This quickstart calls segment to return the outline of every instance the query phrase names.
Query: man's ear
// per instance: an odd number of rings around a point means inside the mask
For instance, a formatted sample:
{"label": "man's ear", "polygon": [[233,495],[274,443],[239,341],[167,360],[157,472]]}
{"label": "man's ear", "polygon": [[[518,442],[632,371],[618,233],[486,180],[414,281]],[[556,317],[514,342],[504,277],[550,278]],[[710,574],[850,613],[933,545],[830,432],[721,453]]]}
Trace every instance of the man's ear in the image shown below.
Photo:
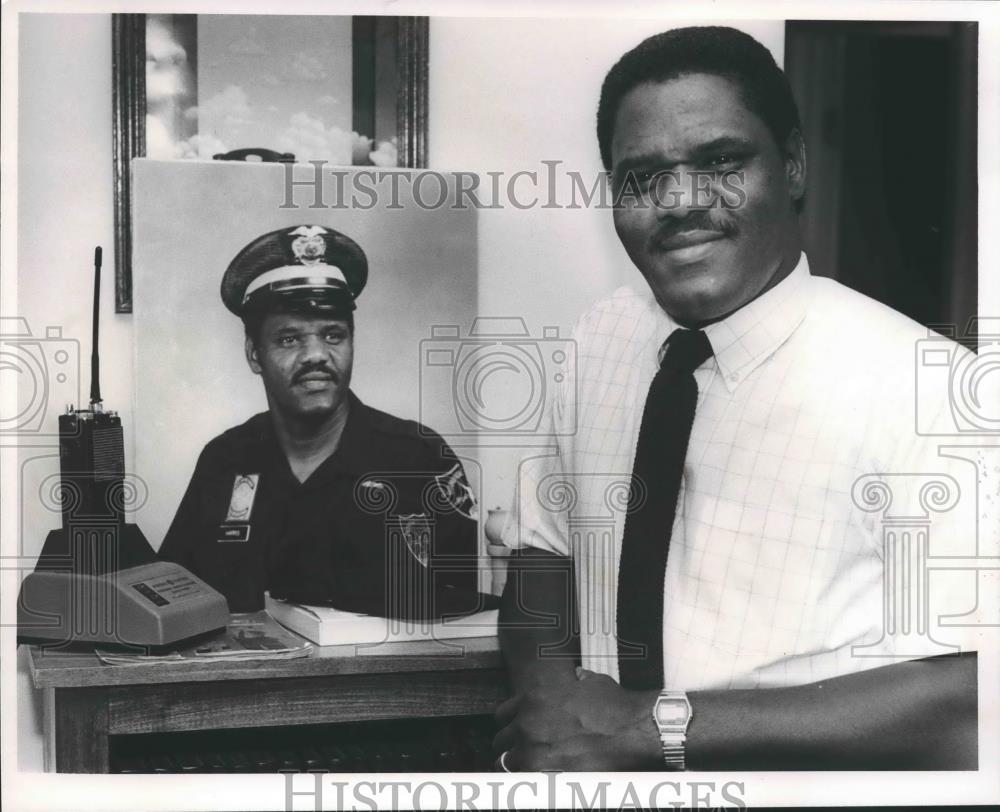
{"label": "man's ear", "polygon": [[800,131],[796,128],[791,131],[784,145],[784,157],[786,173],[786,178],[793,201],[800,201],[804,196],[806,189],[807,165],[806,147]]}
{"label": "man's ear", "polygon": [[251,370],[256,374],[261,374],[261,366],[258,359],[257,350],[254,341],[250,335],[245,335],[245,353],[247,362]]}

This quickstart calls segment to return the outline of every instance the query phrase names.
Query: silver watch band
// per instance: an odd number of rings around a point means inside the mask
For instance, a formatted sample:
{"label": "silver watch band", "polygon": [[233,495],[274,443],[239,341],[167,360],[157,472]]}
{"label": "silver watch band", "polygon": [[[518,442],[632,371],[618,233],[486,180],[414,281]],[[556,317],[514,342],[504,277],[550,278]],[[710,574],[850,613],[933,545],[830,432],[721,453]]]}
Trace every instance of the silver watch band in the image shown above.
{"label": "silver watch band", "polygon": [[669,769],[681,771],[685,770],[685,737],[681,737],[679,741],[673,742],[665,741],[661,736],[661,745],[665,764]]}

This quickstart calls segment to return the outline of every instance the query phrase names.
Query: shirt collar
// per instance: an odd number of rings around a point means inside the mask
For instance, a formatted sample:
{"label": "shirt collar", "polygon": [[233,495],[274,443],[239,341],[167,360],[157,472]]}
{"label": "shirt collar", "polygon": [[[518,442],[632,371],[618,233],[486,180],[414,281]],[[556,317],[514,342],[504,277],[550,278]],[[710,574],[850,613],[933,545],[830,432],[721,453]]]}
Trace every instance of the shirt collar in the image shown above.
{"label": "shirt collar", "polygon": [[[353,392],[348,390],[349,409],[347,419],[337,447],[332,454],[323,461],[302,485],[320,483],[328,476],[336,473],[361,474],[367,471],[366,464],[370,459],[373,440],[369,416],[370,410]],[[286,470],[292,482],[299,483],[292,473],[286,456],[278,441],[269,412],[263,414],[268,418],[262,427],[261,440],[269,446],[278,465]]]}
{"label": "shirt collar", "polygon": [[347,420],[337,448],[329,460],[339,471],[359,475],[368,472],[374,443],[369,416],[371,411],[353,392],[348,391],[349,409]]}
{"label": "shirt collar", "polygon": [[744,379],[769,357],[788,339],[805,317],[811,296],[810,273],[806,255],[802,253],[796,266],[788,276],[768,291],[722,320],[706,327],[705,331],[711,343],[718,367],[728,391],[732,393]]}
{"label": "shirt collar", "polygon": [[[771,355],[794,332],[805,316],[811,296],[810,271],[806,255],[802,253],[796,266],[788,276],[768,291],[722,320],[707,326],[704,330],[711,344],[716,363],[728,392],[733,392],[743,380]],[[667,336],[680,326],[657,305],[660,335]],[[662,360],[665,343],[659,350],[658,361]]]}

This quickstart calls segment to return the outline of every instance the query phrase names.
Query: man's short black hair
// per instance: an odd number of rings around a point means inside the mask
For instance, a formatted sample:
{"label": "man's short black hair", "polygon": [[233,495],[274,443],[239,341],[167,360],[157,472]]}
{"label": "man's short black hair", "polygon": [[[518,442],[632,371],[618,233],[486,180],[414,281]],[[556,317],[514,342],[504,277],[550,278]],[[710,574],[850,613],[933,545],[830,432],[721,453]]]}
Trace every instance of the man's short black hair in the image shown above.
{"label": "man's short black hair", "polygon": [[[255,347],[259,345],[263,321],[270,314],[281,312],[299,312],[294,310],[283,310],[279,308],[248,308],[242,315],[246,336],[251,339]],[[340,310],[330,314],[328,318],[346,321],[351,337],[354,333],[354,315],[352,311]],[[323,315],[320,311],[311,315]]]}
{"label": "man's short black hair", "polygon": [[622,99],[638,85],[657,83],[696,73],[717,75],[733,81],[739,86],[746,106],[764,121],[781,150],[792,130],[800,128],[798,111],[786,76],[775,62],[769,50],[751,36],[734,28],[711,26],[673,29],[650,37],[622,56],[608,73],[602,86],[597,115],[597,132],[602,162],[606,170],[611,170],[611,148],[616,118]]}

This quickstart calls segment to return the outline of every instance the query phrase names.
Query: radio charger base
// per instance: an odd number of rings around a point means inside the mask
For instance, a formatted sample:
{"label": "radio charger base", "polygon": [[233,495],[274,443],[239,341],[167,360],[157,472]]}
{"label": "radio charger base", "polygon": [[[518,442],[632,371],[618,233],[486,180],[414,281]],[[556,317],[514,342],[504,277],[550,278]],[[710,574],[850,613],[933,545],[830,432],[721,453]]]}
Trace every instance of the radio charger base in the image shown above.
{"label": "radio charger base", "polygon": [[47,643],[98,643],[103,645],[165,647],[226,628],[230,615],[226,600],[221,594],[180,565],[158,559],[137,525],[124,524],[110,532],[80,528],[51,530],[35,570],[23,580],[18,601],[18,642]]}

